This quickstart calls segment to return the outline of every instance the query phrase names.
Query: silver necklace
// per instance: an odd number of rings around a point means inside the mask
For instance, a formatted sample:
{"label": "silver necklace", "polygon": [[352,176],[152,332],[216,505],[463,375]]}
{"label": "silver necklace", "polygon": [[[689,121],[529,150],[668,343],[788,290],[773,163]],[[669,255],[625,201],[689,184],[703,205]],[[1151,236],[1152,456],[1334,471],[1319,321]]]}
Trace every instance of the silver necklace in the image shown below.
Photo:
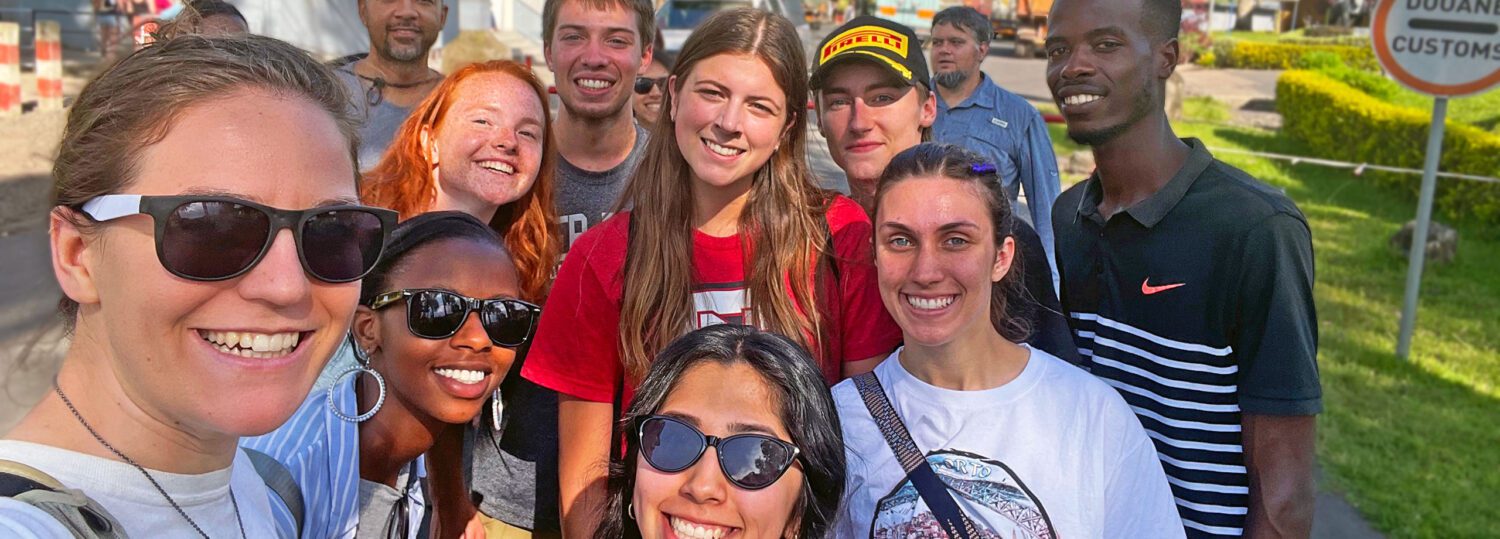
{"label": "silver necklace", "polygon": [[[53,385],[55,392],[77,420],[100,444],[120,459],[137,469],[175,510],[184,519],[190,524],[195,531],[205,539],[209,539],[208,535],[181,507],[166,491],[147,470],[103,439],[82,416],[70,400],[57,385]],[[242,539],[247,538],[232,486],[229,493],[231,502]]]}

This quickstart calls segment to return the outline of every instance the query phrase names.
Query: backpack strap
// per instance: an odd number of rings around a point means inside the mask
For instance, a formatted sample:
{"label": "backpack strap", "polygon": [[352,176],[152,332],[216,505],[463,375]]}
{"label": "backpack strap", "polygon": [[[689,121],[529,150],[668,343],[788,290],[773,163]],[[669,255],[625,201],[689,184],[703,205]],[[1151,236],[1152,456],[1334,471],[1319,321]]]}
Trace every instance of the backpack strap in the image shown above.
{"label": "backpack strap", "polygon": [[937,475],[913,440],[888,399],[875,373],[871,371],[854,377],[853,381],[868,411],[920,496],[950,539],[978,539],[982,537],[974,524],[962,511],[950,493],[947,486]]}
{"label": "backpack strap", "polygon": [[305,520],[305,504],[302,492],[294,477],[286,466],[267,454],[253,449],[241,447],[251,462],[256,472],[275,495],[280,499],[291,514],[298,532],[301,533]]}
{"label": "backpack strap", "polygon": [[34,468],[18,462],[0,459],[0,497],[11,498],[33,506],[57,520],[77,539],[117,539],[126,537],[123,529],[115,518],[93,500],[78,490],[66,488],[54,478]]}

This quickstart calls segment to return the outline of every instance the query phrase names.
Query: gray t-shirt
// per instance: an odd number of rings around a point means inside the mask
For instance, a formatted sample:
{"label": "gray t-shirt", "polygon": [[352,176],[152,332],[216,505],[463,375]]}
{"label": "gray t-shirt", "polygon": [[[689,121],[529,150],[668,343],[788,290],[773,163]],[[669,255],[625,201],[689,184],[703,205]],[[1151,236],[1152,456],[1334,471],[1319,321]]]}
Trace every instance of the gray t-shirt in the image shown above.
{"label": "gray t-shirt", "polygon": [[559,224],[564,242],[563,249],[564,257],[574,241],[588,229],[597,225],[610,216],[615,204],[642,156],[650,134],[636,124],[636,139],[633,149],[623,162],[613,168],[597,172],[580,169],[559,156],[556,178],[556,201]]}
{"label": "gray t-shirt", "polygon": [[[396,488],[376,482],[359,479],[359,517],[355,538],[388,538],[391,526],[395,526],[393,513],[402,497],[402,492]],[[407,513],[408,539],[416,539],[421,536],[420,530],[425,509],[425,502],[419,486],[415,481],[408,483],[409,470],[398,474],[397,484],[410,487],[407,491],[408,498]]]}
{"label": "gray t-shirt", "polygon": [[[500,388],[505,402],[502,431],[496,432],[490,407],[486,407],[479,427],[467,429],[464,455],[468,483],[478,499],[480,512],[511,525],[535,531],[559,531],[558,478],[557,394],[522,378],[519,374],[529,346],[518,350],[518,359]],[[609,217],[616,202],[643,155],[650,134],[637,125],[635,146],[624,161],[615,167],[603,172],[585,171],[559,158],[557,176],[557,207],[566,250],[579,235]]]}
{"label": "gray t-shirt", "polygon": [[[334,73],[350,93],[350,111],[361,121],[358,166],[361,171],[367,171],[376,165],[393,139],[397,130],[411,112],[410,108],[396,106],[373,93],[371,84],[358,77],[353,70],[353,62],[336,68]],[[372,97],[376,100],[376,104],[371,104]]]}

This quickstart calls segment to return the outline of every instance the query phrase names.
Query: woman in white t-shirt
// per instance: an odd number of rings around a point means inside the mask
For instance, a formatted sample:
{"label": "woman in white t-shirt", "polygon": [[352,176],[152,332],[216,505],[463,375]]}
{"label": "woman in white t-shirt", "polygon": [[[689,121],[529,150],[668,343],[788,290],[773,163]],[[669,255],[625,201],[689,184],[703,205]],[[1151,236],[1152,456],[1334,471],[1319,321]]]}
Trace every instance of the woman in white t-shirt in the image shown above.
{"label": "woman in white t-shirt", "polygon": [[[214,38],[183,36],[148,46],[107,69],[84,88],[70,112],[54,169],[54,206],[49,219],[53,269],[64,295],[63,316],[74,332],[52,391],[0,440],[0,459],[30,467],[22,473],[84,494],[129,537],[275,538],[268,487],[236,441],[276,429],[296,410],[347,329],[360,293],[359,281],[380,256],[395,212],[358,205],[353,156],[357,125],[346,112],[346,96],[334,74],[294,46],[264,37]],[[0,536],[74,537],[62,524],[24,498],[0,499]]]}
{"label": "woman in white t-shirt", "polygon": [[[1010,235],[1011,210],[1000,190],[995,166],[974,153],[956,146],[928,143],[900,152],[886,169],[877,189],[875,216],[876,263],[882,300],[903,331],[904,345],[874,369],[874,379],[854,378],[833,388],[842,426],[848,463],[845,503],[833,529],[836,538],[942,536],[944,515],[956,525],[967,519],[971,536],[1016,538],[1183,537],[1183,528],[1152,442],[1122,398],[1105,383],[1045,352],[1019,344],[1027,329],[1006,315],[1003,288],[1018,284],[1015,242]],[[860,387],[871,397],[882,393],[915,446],[908,464],[925,462],[937,479],[925,493],[912,481],[867,405]],[[933,494],[950,498],[963,517],[928,507]],[[885,425],[896,439],[900,430],[893,420]]]}

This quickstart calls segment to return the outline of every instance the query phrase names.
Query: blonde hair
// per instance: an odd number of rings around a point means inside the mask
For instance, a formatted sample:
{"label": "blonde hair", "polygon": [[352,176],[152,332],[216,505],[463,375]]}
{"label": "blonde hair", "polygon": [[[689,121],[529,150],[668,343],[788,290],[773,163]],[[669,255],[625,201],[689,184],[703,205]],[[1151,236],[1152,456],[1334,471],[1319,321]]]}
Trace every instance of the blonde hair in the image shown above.
{"label": "blonde hair", "polygon": [[[721,54],[751,54],[766,64],[785,95],[787,129],[779,147],[755,173],[748,200],[739,218],[739,229],[747,241],[747,297],[754,304],[748,322],[790,338],[818,355],[824,347],[816,294],[815,267],[827,235],[824,219],[833,194],[816,186],[805,158],[807,79],[803,49],[792,24],[783,17],[760,10],[743,8],[723,11],[710,17],[688,38],[672,70],[678,89],[699,61]],[[620,315],[619,350],[624,370],[635,379],[643,375],[653,355],[692,327],[693,304],[692,209],[689,168],[675,139],[675,124],[670,114],[663,114],[655,125],[640,166],[622,195],[621,208],[635,202],[630,216],[632,229],[624,272],[624,294]],[[663,98],[663,111],[673,107],[670,91]]]}

